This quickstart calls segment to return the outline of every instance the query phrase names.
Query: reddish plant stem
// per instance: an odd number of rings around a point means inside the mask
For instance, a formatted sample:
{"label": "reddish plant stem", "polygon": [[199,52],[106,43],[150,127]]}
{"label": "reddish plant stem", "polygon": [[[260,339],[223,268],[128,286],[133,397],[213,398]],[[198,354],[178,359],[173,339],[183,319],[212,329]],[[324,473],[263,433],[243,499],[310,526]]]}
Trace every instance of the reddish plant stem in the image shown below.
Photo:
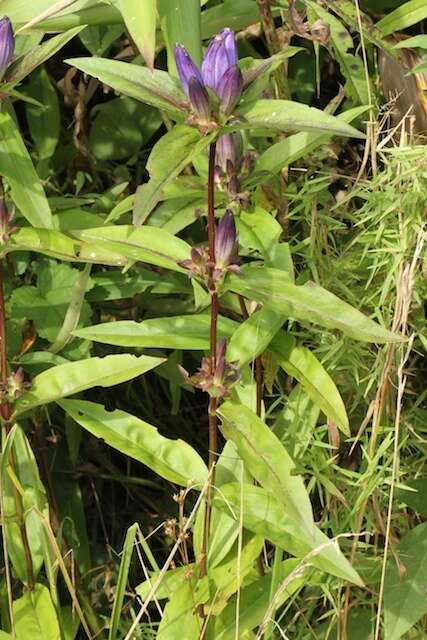
{"label": "reddish plant stem", "polygon": [[[209,436],[209,459],[208,466],[210,473],[209,485],[206,497],[204,527],[201,553],[200,572],[201,577],[207,575],[207,561],[213,490],[215,479],[215,465],[217,458],[217,419],[216,415],[217,405],[217,399],[210,396],[208,408]],[[216,142],[210,144],[209,155],[208,186],[208,239],[209,255],[212,271],[215,264],[215,202],[214,191],[215,185],[214,178]],[[211,312],[210,335],[210,374],[214,376],[216,368],[217,327],[219,308],[218,295],[212,283],[211,290]]]}

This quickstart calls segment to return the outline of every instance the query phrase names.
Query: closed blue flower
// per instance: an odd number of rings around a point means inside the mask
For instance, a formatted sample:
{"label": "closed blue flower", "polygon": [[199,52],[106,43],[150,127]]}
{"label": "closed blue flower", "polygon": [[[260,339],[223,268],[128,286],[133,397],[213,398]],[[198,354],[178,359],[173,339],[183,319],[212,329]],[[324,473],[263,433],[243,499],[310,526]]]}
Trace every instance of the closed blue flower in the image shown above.
{"label": "closed blue flower", "polygon": [[6,70],[9,65],[14,53],[14,37],[11,23],[8,17],[4,17],[0,19],[0,79],[2,79]]}
{"label": "closed blue flower", "polygon": [[220,112],[225,115],[230,115],[240,99],[243,87],[243,78],[238,65],[238,56],[234,32],[230,29],[226,28],[216,35],[207,48],[203,60],[201,70],[196,66],[183,45],[177,44],[175,48],[175,60],[182,86],[197,116],[202,120],[207,121],[211,113],[211,109],[207,87],[218,95]]}

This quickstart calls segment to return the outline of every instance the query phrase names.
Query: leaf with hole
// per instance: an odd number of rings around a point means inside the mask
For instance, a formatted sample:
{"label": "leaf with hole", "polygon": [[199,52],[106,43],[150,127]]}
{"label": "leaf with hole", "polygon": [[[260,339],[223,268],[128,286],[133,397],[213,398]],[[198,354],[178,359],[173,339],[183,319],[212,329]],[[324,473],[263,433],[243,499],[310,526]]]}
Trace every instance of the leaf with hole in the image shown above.
{"label": "leaf with hole", "polygon": [[200,490],[207,478],[207,470],[205,464],[193,448],[182,440],[172,440],[160,435],[155,427],[132,415],[120,410],[108,411],[101,405],[92,402],[80,400],[61,400],[57,403],[79,424],[95,436],[102,439],[112,447],[149,467],[153,471],[167,480],[185,487],[196,484]]}
{"label": "leaf with hole", "polygon": [[35,377],[32,382],[30,390],[23,394],[17,401],[15,405],[15,416],[41,405],[49,403],[96,386],[107,387],[119,384],[132,379],[156,367],[164,361],[164,359],[147,356],[138,357],[126,354],[104,356],[103,358],[96,357],[60,365],[51,368]]}

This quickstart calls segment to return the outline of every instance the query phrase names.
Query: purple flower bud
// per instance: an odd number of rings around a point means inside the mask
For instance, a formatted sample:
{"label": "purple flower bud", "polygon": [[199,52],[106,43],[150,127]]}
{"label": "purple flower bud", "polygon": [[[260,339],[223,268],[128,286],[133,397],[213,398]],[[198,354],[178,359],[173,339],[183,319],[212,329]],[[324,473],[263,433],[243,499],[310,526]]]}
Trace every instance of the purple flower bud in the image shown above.
{"label": "purple flower bud", "polygon": [[175,49],[175,60],[177,69],[183,89],[187,96],[189,97],[189,88],[190,80],[194,78],[199,81],[200,84],[203,85],[203,80],[200,71],[193,61],[183,45],[179,44],[176,44]]}
{"label": "purple flower bud", "polygon": [[231,66],[237,65],[238,59],[237,50],[234,33],[231,29],[227,28],[217,34],[210,43],[205,53],[202,65],[202,76],[205,84],[216,92],[222,77]]}
{"label": "purple flower bud", "polygon": [[216,346],[216,356],[215,371],[214,375],[215,381],[220,384],[222,381],[225,373],[226,367],[225,352],[226,354],[226,344],[227,346],[226,338],[221,338]]}
{"label": "purple flower bud", "polygon": [[238,65],[233,65],[223,75],[218,85],[217,92],[220,102],[220,109],[225,115],[230,115],[240,99],[243,85],[243,78]]}
{"label": "purple flower bud", "polygon": [[7,68],[14,54],[14,37],[11,23],[8,17],[3,17],[0,21],[0,79],[2,79]]}
{"label": "purple flower bud", "polygon": [[228,59],[230,66],[238,64],[238,55],[236,42],[235,35],[232,29],[226,27],[221,33],[223,38],[224,44],[227,54]]}
{"label": "purple flower bud", "polygon": [[210,117],[210,110],[209,97],[205,87],[196,77],[191,77],[189,81],[188,90],[188,95],[192,106],[198,118],[203,120],[208,121]]}
{"label": "purple flower bud", "polygon": [[217,226],[215,238],[215,269],[226,269],[229,265],[235,261],[236,255],[237,234],[233,214],[230,210],[227,210]]}
{"label": "purple flower bud", "polygon": [[239,173],[241,164],[243,149],[243,139],[240,132],[236,132],[231,134],[225,134],[219,137],[216,148],[216,165],[221,168],[223,172],[228,174],[228,169],[230,162],[234,170],[233,173]]}
{"label": "purple flower bud", "polygon": [[239,194],[240,190],[240,182],[237,176],[233,175],[230,179],[228,185],[228,192],[230,196],[235,197]]}

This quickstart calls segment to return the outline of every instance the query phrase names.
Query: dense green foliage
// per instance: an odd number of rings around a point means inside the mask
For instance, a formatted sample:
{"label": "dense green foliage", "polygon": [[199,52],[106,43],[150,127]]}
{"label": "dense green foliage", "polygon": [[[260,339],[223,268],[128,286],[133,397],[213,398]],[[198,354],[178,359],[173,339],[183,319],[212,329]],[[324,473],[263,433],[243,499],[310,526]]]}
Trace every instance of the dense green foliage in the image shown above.
{"label": "dense green foliage", "polygon": [[148,639],[181,640],[311,640],[420,640],[427,637],[427,515],[425,349],[425,255],[423,251],[427,185],[427,133],[425,0],[219,0],[1,0],[0,14],[10,17],[15,35],[15,55],[10,61],[0,23],[0,72],[3,65],[0,117],[0,341],[1,495],[0,640]]}

